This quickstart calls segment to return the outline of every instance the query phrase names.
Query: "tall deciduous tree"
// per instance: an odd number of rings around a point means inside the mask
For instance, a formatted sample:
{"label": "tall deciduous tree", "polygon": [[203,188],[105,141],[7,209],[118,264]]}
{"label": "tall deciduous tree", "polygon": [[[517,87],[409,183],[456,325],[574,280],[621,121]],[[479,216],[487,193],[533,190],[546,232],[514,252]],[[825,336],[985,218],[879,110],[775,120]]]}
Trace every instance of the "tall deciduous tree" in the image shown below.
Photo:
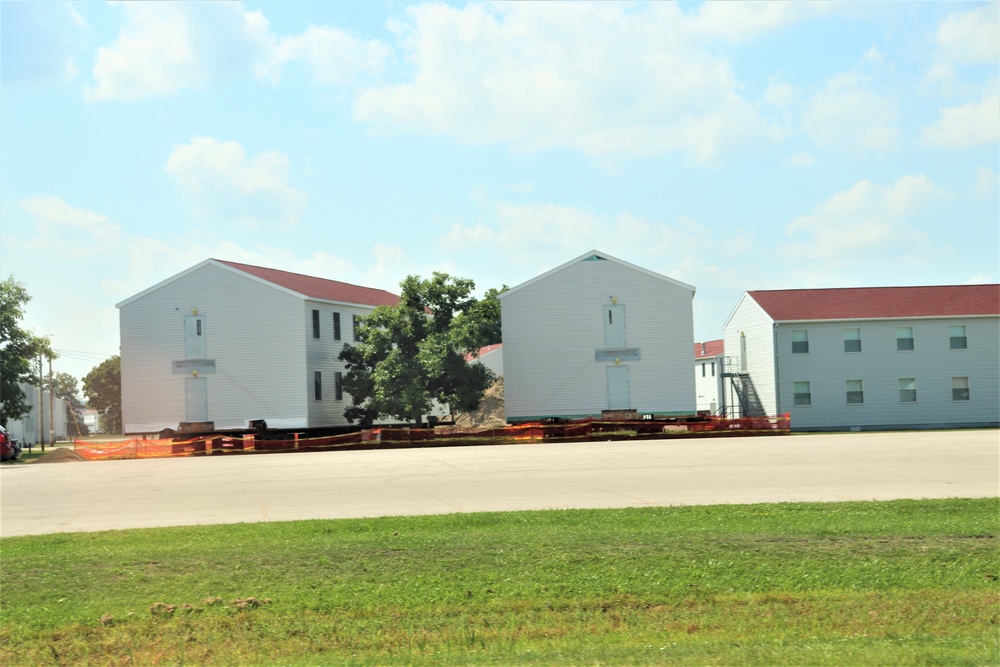
{"label": "tall deciduous tree", "polygon": [[45,389],[52,391],[54,396],[65,401],[67,410],[68,427],[72,428],[76,435],[86,435],[88,430],[83,421],[82,413],[85,406],[79,394],[78,381],[74,376],[64,372],[58,372],[54,377],[50,387],[46,377]]}
{"label": "tall deciduous tree", "polygon": [[36,361],[40,356],[55,358],[48,338],[36,336],[22,328],[21,322],[24,315],[24,307],[31,299],[24,285],[11,276],[0,282],[0,424],[5,425],[11,420],[19,419],[31,410],[24,391],[20,388],[20,383],[38,384],[39,379],[36,369]]}
{"label": "tall deciduous tree", "polygon": [[390,418],[421,424],[435,401],[459,411],[470,411],[477,408],[485,391],[495,379],[492,372],[481,364],[467,364],[465,356],[488,344],[500,342],[498,290],[490,290],[481,301],[472,296],[474,281],[436,272],[430,280],[409,275],[401,284],[401,301],[395,306],[380,306],[361,320],[359,331],[361,340],[355,345],[346,345],[340,356],[347,366],[343,388],[352,396],[352,404],[344,413],[349,421],[369,425],[377,418]]}
{"label": "tall deciduous tree", "polygon": [[98,411],[101,428],[106,433],[122,433],[121,388],[121,371],[120,356],[115,356],[108,359],[90,371],[83,380],[83,391],[91,408]]}

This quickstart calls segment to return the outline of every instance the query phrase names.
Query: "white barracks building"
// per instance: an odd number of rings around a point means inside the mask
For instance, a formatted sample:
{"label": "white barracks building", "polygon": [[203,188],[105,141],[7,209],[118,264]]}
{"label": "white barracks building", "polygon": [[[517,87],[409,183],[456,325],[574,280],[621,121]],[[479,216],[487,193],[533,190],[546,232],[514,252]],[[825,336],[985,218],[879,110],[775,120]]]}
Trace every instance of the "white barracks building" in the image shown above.
{"label": "white barracks building", "polygon": [[742,403],[770,415],[790,413],[793,430],[851,430],[1000,426],[1000,285],[986,285],[781,290],[745,292],[723,329],[727,379],[746,398]]}

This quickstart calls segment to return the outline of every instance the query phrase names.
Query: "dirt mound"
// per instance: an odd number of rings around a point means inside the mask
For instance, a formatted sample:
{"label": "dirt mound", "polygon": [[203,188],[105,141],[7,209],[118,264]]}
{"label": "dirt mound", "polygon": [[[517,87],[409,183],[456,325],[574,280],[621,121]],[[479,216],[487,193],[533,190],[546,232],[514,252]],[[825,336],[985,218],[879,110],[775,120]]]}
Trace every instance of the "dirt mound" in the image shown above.
{"label": "dirt mound", "polygon": [[34,463],[55,463],[70,462],[87,461],[85,459],[70,448],[66,447],[59,447],[49,451],[35,461]]}
{"label": "dirt mound", "polygon": [[506,426],[504,407],[504,385],[503,376],[500,376],[494,384],[486,390],[479,407],[476,411],[459,415],[455,418],[455,426],[459,428],[502,428]]}

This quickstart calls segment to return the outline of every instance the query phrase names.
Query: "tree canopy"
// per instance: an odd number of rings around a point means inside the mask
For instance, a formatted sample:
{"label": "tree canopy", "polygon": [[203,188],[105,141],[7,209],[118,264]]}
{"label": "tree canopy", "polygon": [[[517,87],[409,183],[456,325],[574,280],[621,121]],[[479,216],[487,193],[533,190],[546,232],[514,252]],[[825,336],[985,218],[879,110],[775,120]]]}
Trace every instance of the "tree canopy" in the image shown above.
{"label": "tree canopy", "polygon": [[98,411],[100,426],[105,433],[122,433],[121,382],[121,369],[120,356],[113,356],[92,369],[83,380],[83,390],[90,407]]}
{"label": "tree canopy", "polygon": [[503,290],[490,289],[481,300],[472,296],[474,281],[436,272],[430,280],[411,275],[401,282],[401,301],[395,306],[380,306],[360,320],[358,344],[345,346],[339,357],[347,365],[342,387],[351,395],[352,404],[344,413],[349,421],[369,425],[378,418],[391,418],[420,424],[435,402],[449,406],[454,410],[469,411],[477,408],[484,392],[496,378],[483,364],[468,364],[464,357],[484,346],[501,342],[498,294]]}
{"label": "tree canopy", "polygon": [[63,372],[55,373],[50,387],[46,377],[45,389],[52,391],[55,397],[62,399],[66,402],[68,426],[75,435],[86,435],[89,431],[83,422],[82,413],[85,406],[79,395],[78,380],[70,374]]}
{"label": "tree canopy", "polygon": [[52,359],[56,357],[48,338],[36,336],[23,328],[21,322],[24,316],[24,307],[31,299],[25,286],[11,276],[0,282],[0,424],[5,426],[9,421],[16,420],[29,413],[31,408],[21,387],[20,383],[39,384],[35,362],[41,356]]}

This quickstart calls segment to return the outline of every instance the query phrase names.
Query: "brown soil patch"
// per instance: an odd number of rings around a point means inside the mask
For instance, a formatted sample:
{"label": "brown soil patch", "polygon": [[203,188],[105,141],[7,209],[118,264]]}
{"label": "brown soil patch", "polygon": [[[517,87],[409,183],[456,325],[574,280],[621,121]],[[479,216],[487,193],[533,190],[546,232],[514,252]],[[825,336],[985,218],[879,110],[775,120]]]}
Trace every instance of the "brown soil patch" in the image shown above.
{"label": "brown soil patch", "polygon": [[70,448],[64,447],[59,447],[47,452],[42,456],[34,461],[34,463],[55,463],[70,462],[87,461],[85,459]]}
{"label": "brown soil patch", "polygon": [[479,407],[476,411],[459,415],[455,418],[455,426],[459,428],[502,428],[507,426],[505,419],[504,404],[504,383],[503,376],[500,376],[494,384],[486,390]]}

